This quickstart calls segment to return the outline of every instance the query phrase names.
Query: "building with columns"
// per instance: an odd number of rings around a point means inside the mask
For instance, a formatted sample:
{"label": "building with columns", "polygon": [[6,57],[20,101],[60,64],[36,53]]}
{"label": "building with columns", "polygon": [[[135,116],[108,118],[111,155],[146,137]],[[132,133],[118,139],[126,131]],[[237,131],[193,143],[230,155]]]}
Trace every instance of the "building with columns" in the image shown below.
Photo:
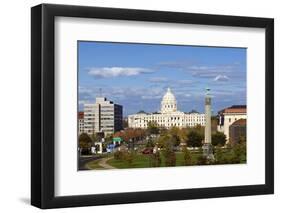
{"label": "building with columns", "polygon": [[218,125],[217,129],[219,132],[223,132],[226,136],[227,143],[231,142],[230,141],[229,139],[230,137],[230,126],[235,122],[241,119],[245,119],[245,123],[246,122],[247,116],[247,110],[246,105],[233,105],[233,106],[226,108],[218,112]]}
{"label": "building with columns", "polygon": [[157,125],[161,127],[170,128],[174,126],[181,128],[190,126],[191,127],[198,125],[205,126],[205,114],[202,114],[195,111],[194,110],[188,113],[179,111],[177,109],[177,101],[175,97],[170,88],[168,88],[162,99],[161,104],[161,111],[153,113],[149,113],[142,111],[128,116],[128,126],[131,128],[147,128],[150,121],[158,124]]}

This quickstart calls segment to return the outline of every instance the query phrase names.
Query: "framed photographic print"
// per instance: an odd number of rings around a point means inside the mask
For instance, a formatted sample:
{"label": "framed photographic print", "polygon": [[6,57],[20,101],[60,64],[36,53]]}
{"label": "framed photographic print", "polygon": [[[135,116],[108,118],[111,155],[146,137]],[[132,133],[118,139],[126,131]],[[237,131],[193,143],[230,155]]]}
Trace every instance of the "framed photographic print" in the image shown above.
{"label": "framed photographic print", "polygon": [[266,194],[274,193],[274,20],[269,18],[246,17],[155,11],[43,4],[31,8],[31,21],[32,57],[31,70],[32,81],[31,199],[32,205],[42,208],[52,208],[144,202]]}

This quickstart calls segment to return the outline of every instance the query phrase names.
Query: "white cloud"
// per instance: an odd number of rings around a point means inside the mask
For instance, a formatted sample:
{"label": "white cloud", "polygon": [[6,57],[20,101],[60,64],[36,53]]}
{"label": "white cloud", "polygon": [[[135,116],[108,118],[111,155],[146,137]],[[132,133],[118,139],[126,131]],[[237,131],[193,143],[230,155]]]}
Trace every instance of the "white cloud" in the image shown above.
{"label": "white cloud", "polygon": [[229,81],[230,80],[229,77],[228,77],[225,75],[217,75],[214,79],[214,81]]}
{"label": "white cloud", "polygon": [[88,73],[88,74],[93,76],[97,78],[109,78],[123,76],[135,76],[141,74],[147,73],[151,73],[154,72],[149,69],[137,67],[102,67],[100,68],[91,68]]}
{"label": "white cloud", "polygon": [[160,99],[163,97],[160,95],[156,96],[152,95],[144,95],[140,97],[143,99],[147,100],[151,100]]}

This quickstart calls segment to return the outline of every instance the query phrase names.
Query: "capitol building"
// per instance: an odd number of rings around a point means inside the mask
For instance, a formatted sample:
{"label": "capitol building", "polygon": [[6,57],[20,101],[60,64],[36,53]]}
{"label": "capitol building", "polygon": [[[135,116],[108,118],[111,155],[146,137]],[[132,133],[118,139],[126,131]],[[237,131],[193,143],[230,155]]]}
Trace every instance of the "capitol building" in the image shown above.
{"label": "capitol building", "polygon": [[198,125],[205,126],[205,114],[202,114],[195,111],[194,110],[188,113],[179,111],[177,109],[177,101],[175,97],[170,88],[168,88],[167,91],[163,97],[161,103],[161,111],[153,113],[148,113],[141,111],[136,114],[130,115],[128,117],[128,126],[131,128],[147,128],[150,122],[157,123],[157,125],[161,127],[170,128],[174,126],[179,128],[186,127],[192,127]]}

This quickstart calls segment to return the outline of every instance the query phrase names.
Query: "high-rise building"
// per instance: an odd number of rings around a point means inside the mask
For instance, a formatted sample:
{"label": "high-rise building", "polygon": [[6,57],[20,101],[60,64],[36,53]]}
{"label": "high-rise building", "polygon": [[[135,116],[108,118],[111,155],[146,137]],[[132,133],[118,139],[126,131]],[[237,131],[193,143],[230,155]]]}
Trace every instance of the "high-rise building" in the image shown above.
{"label": "high-rise building", "polygon": [[170,88],[168,88],[162,99],[161,104],[161,111],[152,113],[147,113],[143,111],[128,116],[128,126],[131,128],[147,128],[150,122],[156,123],[160,127],[170,128],[174,126],[179,128],[198,125],[205,126],[205,114],[198,113],[197,111],[193,110],[190,112],[182,112],[177,110],[177,101],[175,97]]}
{"label": "high-rise building", "polygon": [[226,108],[218,112],[218,128],[217,130],[224,133],[226,136],[227,143],[229,143],[229,128],[231,124],[240,119],[247,119],[247,110],[246,105],[233,105],[233,106]]}
{"label": "high-rise building", "polygon": [[78,115],[78,133],[79,135],[83,133],[84,133],[84,112],[79,112]]}
{"label": "high-rise building", "polygon": [[97,97],[95,103],[85,103],[84,106],[84,132],[90,135],[94,133],[102,132],[106,135],[111,134],[122,129],[123,108],[121,105],[115,104],[111,101],[108,100],[104,97]]}

